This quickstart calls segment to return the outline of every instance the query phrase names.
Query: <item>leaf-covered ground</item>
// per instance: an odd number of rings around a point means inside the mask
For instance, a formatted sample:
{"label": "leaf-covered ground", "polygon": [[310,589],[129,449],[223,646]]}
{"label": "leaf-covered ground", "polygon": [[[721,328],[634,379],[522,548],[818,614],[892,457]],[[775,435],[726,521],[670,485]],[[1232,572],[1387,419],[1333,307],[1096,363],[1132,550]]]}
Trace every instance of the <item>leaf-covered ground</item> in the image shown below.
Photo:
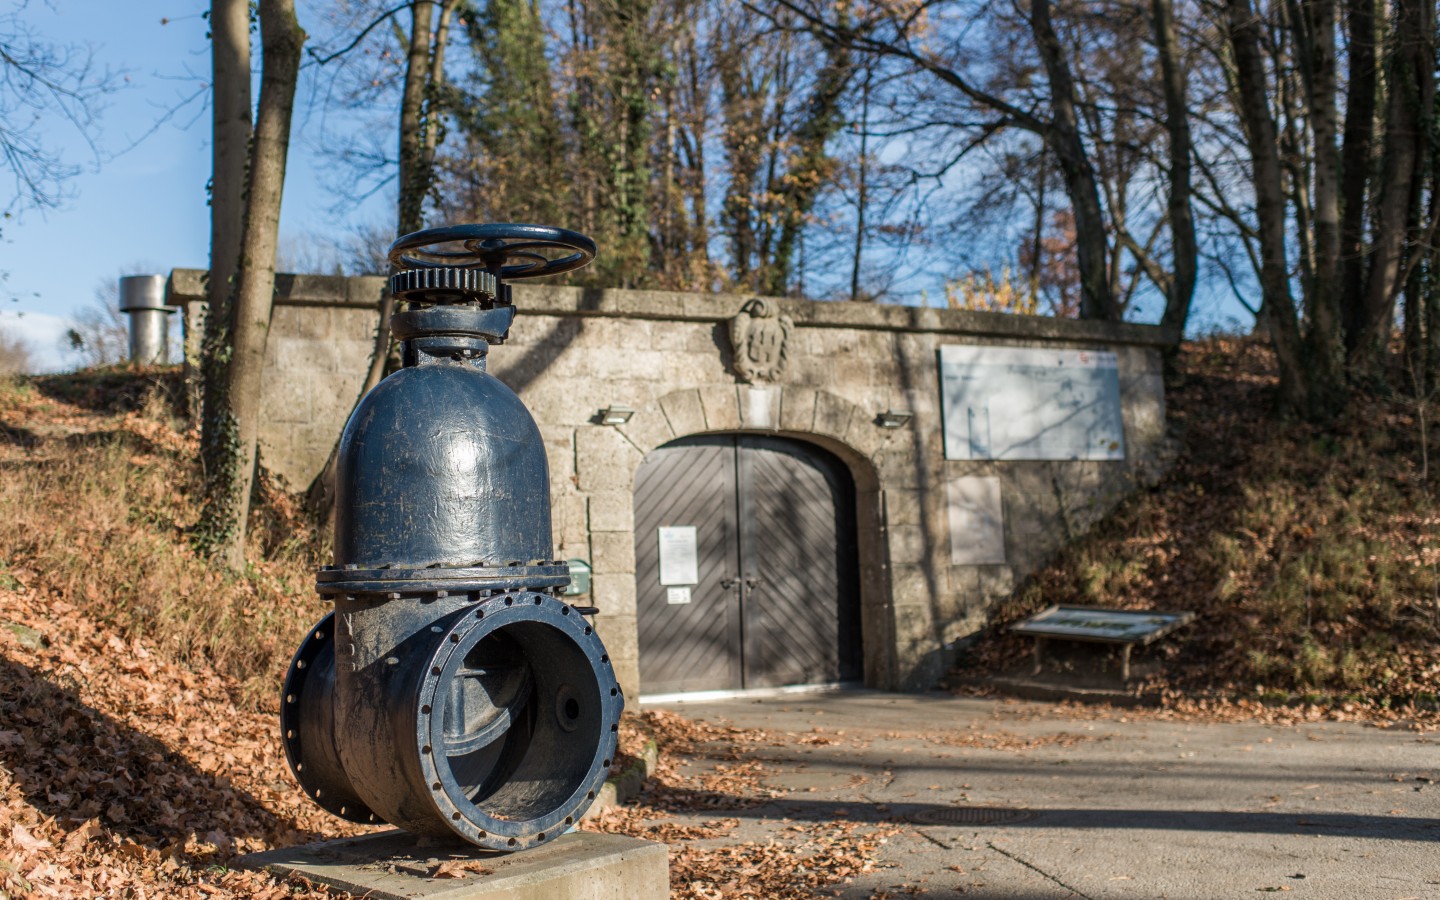
{"label": "leaf-covered ground", "polygon": [[1180,361],[1183,382],[1168,393],[1168,412],[1180,450],[1174,467],[1159,485],[1132,498],[1040,573],[995,614],[991,627],[955,672],[957,682],[1022,667],[1030,642],[1006,632],[1011,623],[1053,603],[1196,611],[1198,618],[1188,629],[1137,656],[1138,669],[1151,671],[1148,689],[1176,707],[1244,702],[1239,711],[1265,704],[1304,704],[1341,715],[1419,716],[1433,713],[1440,690],[1440,522],[1437,411],[1433,405],[1402,397],[1356,399],[1355,413],[1326,426],[1277,421],[1271,413],[1276,377],[1273,356],[1259,341],[1218,339],[1186,345]]}
{"label": "leaf-covered ground", "polygon": [[[311,587],[323,547],[290,496],[268,483],[252,523],[251,568],[242,576],[223,575],[187,547],[198,485],[194,437],[176,417],[181,387],[174,371],[87,373],[0,384],[0,900],[21,896],[270,897],[314,894],[317,888],[231,869],[235,854],[355,832],[312,806],[293,785],[280,752],[275,691],[299,637],[324,610]],[[1155,653],[1154,687],[1169,697],[1170,709],[1129,715],[1240,715],[1278,720],[1353,715],[1414,721],[1429,716],[1439,678],[1434,483],[1418,421],[1434,412],[1397,398],[1333,429],[1275,424],[1264,415],[1274,379],[1264,350],[1248,342],[1211,342],[1186,349],[1187,380],[1170,401],[1184,447],[1174,472],[1156,489],[1129,502],[1000,611],[1001,624],[1051,601],[1190,608],[1203,613],[1193,627]],[[808,897],[872,873],[886,836],[836,815],[755,839],[736,823],[744,807],[771,799],[759,746],[835,741],[832,735],[747,732],[650,713],[645,724],[663,746],[661,768],[639,804],[605,814],[597,826],[669,842],[676,897]],[[972,654],[972,665],[990,671],[1017,663],[1028,649],[998,628]],[[645,737],[627,722],[622,769]],[[1264,705],[1275,699],[1309,700],[1308,706]]]}
{"label": "leaf-covered ground", "polygon": [[23,589],[0,589],[0,616],[31,624],[0,631],[0,892],[24,896],[286,896],[291,886],[256,874],[229,871],[224,864],[233,855],[355,830],[314,808],[293,786],[281,752],[275,715],[235,708],[236,681],[223,675],[166,661],[157,649],[140,640],[126,641],[69,603]]}
{"label": "leaf-covered ground", "polygon": [[750,900],[799,900],[828,894],[828,889],[874,871],[887,837],[900,832],[898,825],[849,821],[839,814],[829,820],[794,822],[748,835],[731,812],[755,808],[786,793],[767,786],[761,780],[776,769],[766,758],[765,749],[815,740],[815,735],[746,729],[692,720],[668,711],[646,711],[640,719],[660,747],[660,764],[635,803],[605,811],[588,827],[669,843],[671,896],[677,900],[715,900],[729,897]]}
{"label": "leaf-covered ground", "polygon": [[[20,896],[206,897],[314,895],[318,888],[229,868],[240,854],[364,831],[319,811],[294,785],[280,747],[277,692],[295,645],[324,608],[312,588],[321,547],[291,498],[265,482],[251,526],[251,569],[239,577],[223,574],[191,551],[185,536],[198,499],[195,438],[175,416],[180,387],[176,371],[96,372],[0,384],[0,900]],[[639,753],[646,736],[627,720],[614,766],[623,770]]]}
{"label": "leaf-covered ground", "polygon": [[[315,809],[293,788],[279,743],[274,690],[300,634],[323,611],[312,594],[306,530],[282,525],[288,502],[274,490],[255,520],[257,564],[243,577],[224,576],[188,550],[184,529],[194,518],[194,439],[173,417],[180,384],[174,370],[94,373],[0,383],[0,896],[277,897],[314,889],[226,867],[233,855],[354,830]],[[272,539],[288,530],[289,546]]]}

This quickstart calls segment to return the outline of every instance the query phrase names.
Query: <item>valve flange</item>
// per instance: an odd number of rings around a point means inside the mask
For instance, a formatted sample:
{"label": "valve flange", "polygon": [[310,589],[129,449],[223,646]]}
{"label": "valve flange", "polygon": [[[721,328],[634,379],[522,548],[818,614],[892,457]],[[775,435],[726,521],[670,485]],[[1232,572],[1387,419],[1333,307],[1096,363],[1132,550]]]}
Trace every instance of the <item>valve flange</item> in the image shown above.
{"label": "valve flange", "polygon": [[594,259],[594,242],[573,232],[531,225],[465,225],[402,236],[391,248],[393,294],[410,306],[391,320],[405,365],[364,397],[347,423],[338,451],[333,565],[319,572],[316,588],[336,606],[307,636],[294,658],[282,691],[282,725],[287,759],[304,792],[329,812],[358,823],[384,821],[423,835],[458,837],[489,850],[519,850],[549,841],[575,824],[594,800],[614,761],[623,698],[607,653],[584,610],[554,596],[570,582],[567,564],[553,559],[548,467],[540,431],[516,394],[484,370],[488,347],[504,340],[515,312],[505,280],[568,272]]}

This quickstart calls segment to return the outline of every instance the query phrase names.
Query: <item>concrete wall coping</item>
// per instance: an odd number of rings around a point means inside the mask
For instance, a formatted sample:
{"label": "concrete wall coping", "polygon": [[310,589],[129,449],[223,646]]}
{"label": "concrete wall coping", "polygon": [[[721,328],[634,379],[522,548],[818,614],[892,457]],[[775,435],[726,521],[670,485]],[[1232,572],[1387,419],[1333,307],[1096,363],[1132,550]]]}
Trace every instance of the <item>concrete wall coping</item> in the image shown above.
{"label": "concrete wall coping", "polygon": [[[279,305],[302,306],[377,307],[383,295],[386,279],[378,276],[356,277],[277,273],[275,303]],[[206,302],[206,270],[192,269],[172,269],[166,285],[166,304],[173,306],[180,306],[195,302]]]}
{"label": "concrete wall coping", "polygon": [[[1024,340],[1165,346],[1179,342],[1178,331],[1153,325],[1065,319],[897,305],[771,298],[800,327],[1004,337]],[[523,314],[569,317],[577,316],[706,322],[727,322],[753,294],[666,292],[516,284],[513,298]],[[355,277],[277,274],[277,305],[357,307],[378,305],[386,286],[383,276]],[[205,301],[204,270],[174,269],[167,284],[167,303],[174,305]]]}

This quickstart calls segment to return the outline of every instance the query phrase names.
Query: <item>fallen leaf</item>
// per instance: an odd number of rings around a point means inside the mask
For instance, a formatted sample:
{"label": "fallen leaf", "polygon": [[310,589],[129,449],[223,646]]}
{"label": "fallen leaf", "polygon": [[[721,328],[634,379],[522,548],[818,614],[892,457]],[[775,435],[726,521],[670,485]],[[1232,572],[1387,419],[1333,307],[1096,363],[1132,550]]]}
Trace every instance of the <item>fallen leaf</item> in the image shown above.
{"label": "fallen leaf", "polygon": [[477,860],[450,860],[441,863],[430,876],[434,878],[464,878],[474,874],[480,876],[493,874],[493,870]]}
{"label": "fallen leaf", "polygon": [[66,836],[63,843],[64,850],[68,853],[78,852],[87,843],[92,839],[101,835],[104,830],[97,819],[92,818]]}
{"label": "fallen leaf", "polygon": [[33,853],[49,849],[53,846],[49,841],[34,837],[23,825],[17,823],[11,829],[11,839],[22,850]]}

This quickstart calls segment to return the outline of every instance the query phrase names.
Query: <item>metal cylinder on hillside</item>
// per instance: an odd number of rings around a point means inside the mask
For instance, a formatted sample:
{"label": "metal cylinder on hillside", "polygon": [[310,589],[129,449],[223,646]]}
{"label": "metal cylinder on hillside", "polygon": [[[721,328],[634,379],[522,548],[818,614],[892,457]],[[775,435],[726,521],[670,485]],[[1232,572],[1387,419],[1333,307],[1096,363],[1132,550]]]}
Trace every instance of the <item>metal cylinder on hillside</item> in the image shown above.
{"label": "metal cylinder on hillside", "polygon": [[169,316],[174,310],[165,304],[165,277],[161,275],[135,275],[120,277],[119,282],[119,309],[129,317],[129,360],[138,365],[162,364],[169,361]]}

